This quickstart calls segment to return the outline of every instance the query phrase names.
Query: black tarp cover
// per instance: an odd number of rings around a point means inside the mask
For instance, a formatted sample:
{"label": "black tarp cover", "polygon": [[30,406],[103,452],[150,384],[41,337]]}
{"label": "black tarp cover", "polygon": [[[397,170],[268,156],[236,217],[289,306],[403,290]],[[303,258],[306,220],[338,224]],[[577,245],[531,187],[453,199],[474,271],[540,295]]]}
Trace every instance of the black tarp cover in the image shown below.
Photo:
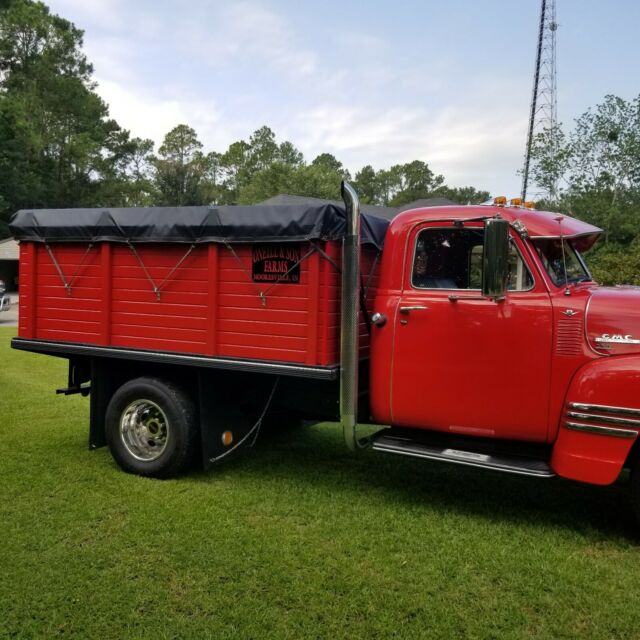
{"label": "black tarp cover", "polygon": [[[19,210],[10,221],[10,230],[16,240],[41,242],[71,242],[202,243],[211,242],[228,243],[322,240],[335,240],[343,237],[346,227],[345,208],[330,204],[311,205],[196,206],[188,207],[109,208]],[[381,249],[389,221],[368,214],[361,214],[361,241]]]}

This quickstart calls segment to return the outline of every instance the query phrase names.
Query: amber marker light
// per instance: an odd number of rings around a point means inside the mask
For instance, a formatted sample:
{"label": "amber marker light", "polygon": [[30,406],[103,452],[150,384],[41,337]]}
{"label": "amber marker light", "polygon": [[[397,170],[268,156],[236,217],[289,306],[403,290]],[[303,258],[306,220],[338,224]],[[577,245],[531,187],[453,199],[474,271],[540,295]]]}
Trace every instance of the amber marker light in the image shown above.
{"label": "amber marker light", "polygon": [[221,439],[224,446],[228,446],[232,444],[233,440],[233,433],[230,431],[226,431],[222,433]]}
{"label": "amber marker light", "polygon": [[510,206],[515,207],[521,206],[523,202],[522,198],[512,198],[510,201]]}
{"label": "amber marker light", "polygon": [[529,209],[534,210],[536,205],[534,201],[526,201],[523,206],[527,209]]}
{"label": "amber marker light", "polygon": [[494,205],[499,206],[505,206],[507,202],[507,200],[506,196],[499,196],[494,198]]}

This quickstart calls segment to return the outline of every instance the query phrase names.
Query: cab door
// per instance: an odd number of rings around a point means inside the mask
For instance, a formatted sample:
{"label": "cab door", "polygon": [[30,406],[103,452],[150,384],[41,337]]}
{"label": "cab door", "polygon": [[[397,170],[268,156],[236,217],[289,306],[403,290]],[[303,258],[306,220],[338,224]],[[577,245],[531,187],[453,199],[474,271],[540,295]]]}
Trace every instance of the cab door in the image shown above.
{"label": "cab door", "polygon": [[540,276],[528,259],[526,249],[517,237],[511,238],[509,288],[505,299],[497,302],[480,296],[484,228],[481,223],[452,224],[432,223],[416,228],[409,239],[402,292],[395,310],[393,360],[391,366],[391,411],[393,425],[437,430],[461,434],[542,442],[546,440],[547,431],[552,334],[552,313],[549,295]]}

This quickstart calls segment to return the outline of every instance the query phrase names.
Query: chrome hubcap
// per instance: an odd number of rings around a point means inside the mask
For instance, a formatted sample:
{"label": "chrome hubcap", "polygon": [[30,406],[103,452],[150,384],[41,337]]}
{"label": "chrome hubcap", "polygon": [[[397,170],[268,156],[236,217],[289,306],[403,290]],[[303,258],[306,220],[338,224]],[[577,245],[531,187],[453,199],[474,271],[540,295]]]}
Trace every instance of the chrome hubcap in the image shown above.
{"label": "chrome hubcap", "polygon": [[148,462],[153,461],[160,457],[166,448],[169,437],[169,424],[165,414],[157,404],[147,399],[139,399],[128,405],[122,414],[120,422],[120,435],[122,442],[129,453],[138,460]]}

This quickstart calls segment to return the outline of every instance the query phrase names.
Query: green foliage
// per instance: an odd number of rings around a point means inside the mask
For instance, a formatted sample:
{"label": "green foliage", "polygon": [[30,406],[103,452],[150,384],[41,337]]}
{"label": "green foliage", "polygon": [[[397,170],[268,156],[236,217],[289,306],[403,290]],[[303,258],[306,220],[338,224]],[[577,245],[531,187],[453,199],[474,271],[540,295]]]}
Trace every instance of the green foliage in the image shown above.
{"label": "green foliage", "polygon": [[595,277],[604,283],[640,282],[640,266],[637,260],[637,244],[640,238],[640,96],[628,101],[616,96],[607,95],[602,103],[584,113],[575,123],[573,130],[566,134],[561,127],[543,132],[534,140],[532,174],[535,181],[554,195],[548,207],[584,220],[603,229],[603,245],[592,252],[591,260]]}
{"label": "green foliage", "polygon": [[610,244],[603,244],[589,252],[585,257],[590,270],[595,280],[601,284],[606,285],[626,284],[635,285],[640,285],[640,243],[636,243],[626,246]]}
{"label": "green foliage", "polygon": [[485,201],[491,196],[488,192],[469,187],[456,188],[445,185],[444,176],[434,174],[425,162],[417,160],[401,165],[395,165],[387,170],[381,170],[377,172],[369,165],[357,172],[355,178],[355,185],[363,202],[373,204],[398,207],[420,199],[437,198],[446,198],[461,204],[477,204]]}
{"label": "green foliage", "polygon": [[15,0],[4,4],[0,11],[0,181],[2,192],[0,219],[6,220],[9,214],[21,207],[54,207],[120,204],[124,202],[123,167],[130,145],[129,134],[121,130],[115,121],[109,119],[107,106],[95,92],[91,77],[93,69],[82,52],[82,32],[66,20],[51,14],[43,3],[29,0]]}
{"label": "green foliage", "polygon": [[207,158],[201,151],[203,145],[198,139],[195,130],[182,123],[167,133],[162,144],[159,149],[159,156],[150,159],[155,168],[155,180],[158,193],[158,204],[165,205],[194,205],[202,203],[202,188],[206,178],[208,167]]}

